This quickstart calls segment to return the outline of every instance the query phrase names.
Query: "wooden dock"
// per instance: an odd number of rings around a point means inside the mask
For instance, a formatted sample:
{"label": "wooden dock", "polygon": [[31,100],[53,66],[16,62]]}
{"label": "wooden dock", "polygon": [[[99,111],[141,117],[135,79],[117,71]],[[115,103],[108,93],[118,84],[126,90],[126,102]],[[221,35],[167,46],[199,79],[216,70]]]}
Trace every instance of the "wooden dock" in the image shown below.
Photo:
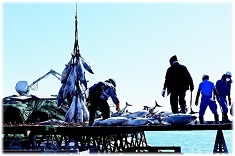
{"label": "wooden dock", "polygon": [[216,130],[217,134],[215,137],[215,142],[214,146],[213,153],[228,153],[228,152],[224,136],[223,135],[223,130],[232,130],[233,127],[232,124],[206,124],[202,125],[167,125],[169,126],[163,125],[132,126],[115,126],[111,127],[105,126],[99,127],[55,126],[56,125],[44,126],[38,126],[34,125],[30,126],[3,126],[3,153],[22,152],[50,152],[57,153],[62,152],[69,153],[85,151],[89,150],[90,152],[101,153],[110,153],[141,152],[157,152],[163,150],[172,150],[175,152],[180,153],[181,151],[180,147],[152,147],[148,145],[145,135],[145,131],[186,131],[209,130]]}

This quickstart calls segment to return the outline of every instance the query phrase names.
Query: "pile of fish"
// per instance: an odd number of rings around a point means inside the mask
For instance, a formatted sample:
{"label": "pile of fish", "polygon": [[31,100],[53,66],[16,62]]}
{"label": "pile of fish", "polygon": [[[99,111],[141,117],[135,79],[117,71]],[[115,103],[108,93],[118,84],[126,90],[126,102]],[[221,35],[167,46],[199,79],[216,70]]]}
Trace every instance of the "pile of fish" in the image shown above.
{"label": "pile of fish", "polygon": [[[183,113],[173,114],[172,112],[168,111],[155,111],[155,108],[160,106],[155,102],[155,106],[151,108],[149,107],[144,106],[144,109],[142,110],[130,113],[126,111],[127,107],[132,105],[126,102],[126,106],[120,111],[118,112],[112,113],[110,118],[104,119],[101,117],[95,119],[95,121],[92,126],[133,126],[154,125],[185,125],[189,124],[194,125],[198,123],[197,118],[197,116],[190,114],[181,114]],[[73,110],[79,109],[81,113],[81,111],[87,107],[81,108],[78,103],[82,104],[82,102],[84,103],[80,97],[79,99],[77,95],[72,96],[74,99],[71,106],[70,107],[66,114],[66,121],[58,120],[57,119],[49,120],[37,123],[40,125],[57,125],[70,126],[76,124],[75,126],[88,126],[88,117],[80,116],[80,118],[73,118],[75,117],[79,117],[74,113],[77,113]],[[79,121],[80,122],[75,122],[75,121]],[[82,120],[83,117],[83,122]]]}
{"label": "pile of fish", "polygon": [[69,107],[69,108],[65,116],[65,122],[82,123],[89,120],[89,113],[87,108],[85,104],[86,102],[86,95],[87,85],[87,81],[85,77],[85,71],[87,71],[92,74],[94,74],[90,66],[81,55],[79,49],[78,41],[77,22],[77,14],[75,17],[75,40],[74,47],[72,55],[72,57],[69,62],[65,67],[62,73],[61,81],[62,85],[58,93],[57,100],[57,106],[60,107],[62,103],[66,101],[68,103]]}
{"label": "pile of fish", "polygon": [[127,102],[126,105],[120,112],[115,113],[109,118],[105,119],[99,118],[95,119],[95,121],[92,126],[132,126],[151,125],[182,125],[193,124],[193,122],[198,118],[194,115],[190,114],[181,114],[183,113],[174,114],[171,112],[165,111],[157,112],[159,111],[155,112],[154,111],[157,106],[157,102],[154,107],[148,110],[142,110],[131,113],[125,113],[125,109],[129,106],[130,106]]}

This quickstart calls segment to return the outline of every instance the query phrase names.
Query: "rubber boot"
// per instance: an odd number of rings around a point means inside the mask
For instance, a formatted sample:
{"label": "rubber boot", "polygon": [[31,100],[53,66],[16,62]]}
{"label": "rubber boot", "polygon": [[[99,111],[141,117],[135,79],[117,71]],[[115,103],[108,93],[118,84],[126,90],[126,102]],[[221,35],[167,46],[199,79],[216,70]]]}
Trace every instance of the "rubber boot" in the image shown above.
{"label": "rubber boot", "polygon": [[89,121],[89,126],[93,126],[91,125],[95,122],[93,121]]}
{"label": "rubber boot", "polygon": [[219,115],[218,114],[214,114],[214,116],[215,124],[219,124]]}
{"label": "rubber boot", "polygon": [[223,123],[229,123],[231,121],[228,119],[228,115],[227,114],[223,114],[223,120],[222,118]]}
{"label": "rubber boot", "polygon": [[200,124],[204,124],[204,116],[199,116],[199,118]]}

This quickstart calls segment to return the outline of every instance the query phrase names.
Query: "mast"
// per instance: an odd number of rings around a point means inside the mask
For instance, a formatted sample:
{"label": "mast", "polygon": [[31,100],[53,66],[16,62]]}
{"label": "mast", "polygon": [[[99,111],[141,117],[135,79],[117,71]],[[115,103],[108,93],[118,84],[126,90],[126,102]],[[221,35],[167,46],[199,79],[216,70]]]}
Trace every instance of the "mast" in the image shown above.
{"label": "mast", "polygon": [[78,58],[81,57],[78,43],[78,28],[77,13],[77,3],[76,1],[76,6],[75,21],[75,39],[73,52],[72,56],[73,60],[73,62],[75,62],[74,58]]}

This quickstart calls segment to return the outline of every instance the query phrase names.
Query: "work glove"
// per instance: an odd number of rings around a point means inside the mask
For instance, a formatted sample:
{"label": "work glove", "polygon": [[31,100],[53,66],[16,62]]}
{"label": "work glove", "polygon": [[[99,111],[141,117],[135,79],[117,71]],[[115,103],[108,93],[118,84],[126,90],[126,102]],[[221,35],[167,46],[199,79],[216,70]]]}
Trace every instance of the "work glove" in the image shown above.
{"label": "work glove", "polygon": [[229,106],[231,106],[231,98],[230,97],[228,98]]}
{"label": "work glove", "polygon": [[116,106],[116,111],[118,111],[119,113],[120,109],[120,105],[118,103]]}
{"label": "work glove", "polygon": [[165,96],[165,90],[162,90],[161,94],[164,98]]}

